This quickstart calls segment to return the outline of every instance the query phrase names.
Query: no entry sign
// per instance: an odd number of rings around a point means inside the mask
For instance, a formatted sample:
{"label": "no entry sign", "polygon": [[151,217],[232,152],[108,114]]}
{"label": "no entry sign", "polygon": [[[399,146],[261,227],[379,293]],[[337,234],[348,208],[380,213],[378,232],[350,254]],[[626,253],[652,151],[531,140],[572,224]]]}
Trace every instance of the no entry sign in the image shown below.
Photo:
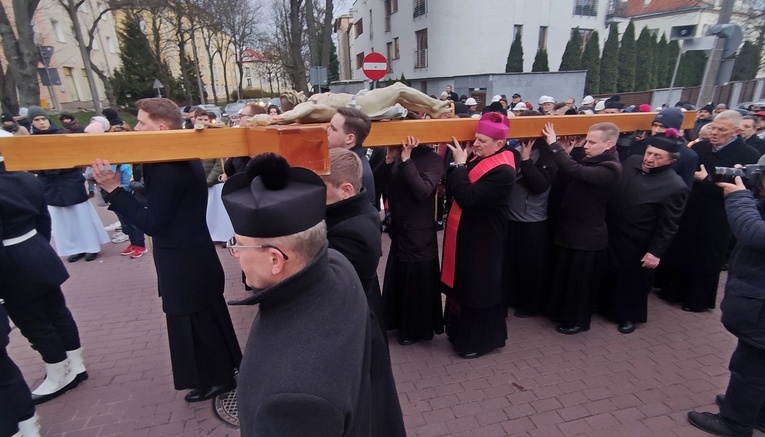
{"label": "no entry sign", "polygon": [[371,52],[363,59],[362,69],[365,75],[371,80],[380,80],[388,73],[388,64],[386,58],[381,53],[375,52]]}

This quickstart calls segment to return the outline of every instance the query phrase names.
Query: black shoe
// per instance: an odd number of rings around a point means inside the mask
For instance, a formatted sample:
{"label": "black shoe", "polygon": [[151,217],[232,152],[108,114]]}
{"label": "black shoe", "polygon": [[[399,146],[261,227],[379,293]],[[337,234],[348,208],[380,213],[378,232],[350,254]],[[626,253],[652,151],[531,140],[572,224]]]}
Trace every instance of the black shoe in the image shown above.
{"label": "black shoe", "polygon": [[578,334],[578,333],[587,331],[591,328],[587,327],[581,327],[577,325],[569,324],[563,324],[556,327],[557,332],[568,335]]}
{"label": "black shoe", "polygon": [[418,342],[418,340],[414,339],[399,339],[398,342],[401,345],[406,346],[414,344]]}
{"label": "black shoe", "polygon": [[618,329],[618,331],[624,334],[628,334],[634,332],[636,328],[636,324],[630,321],[623,321],[619,324]]}
{"label": "black shoe", "polygon": [[688,306],[683,306],[682,309],[683,311],[688,312],[698,313],[705,312],[705,309],[695,309]]}
{"label": "black shoe", "polygon": [[198,402],[207,400],[224,393],[231,391],[237,386],[234,380],[233,380],[226,384],[213,386],[209,388],[198,388],[192,390],[183,397],[188,402]]}
{"label": "black shoe", "polygon": [[518,318],[530,318],[534,316],[534,314],[525,311],[521,309],[517,308],[514,312],[514,316]]}
{"label": "black shoe", "polygon": [[473,359],[478,358],[484,355],[483,353],[477,352],[468,352],[466,353],[459,353],[459,356],[464,359]]}
{"label": "black shoe", "polygon": [[73,381],[56,392],[44,395],[37,395],[33,394],[31,395],[33,404],[38,405],[46,402],[55,398],[72,389],[77,387],[80,381],[76,377]]}
{"label": "black shoe", "polygon": [[85,261],[87,262],[95,260],[98,256],[98,253],[87,253],[85,256]]}
{"label": "black shoe", "polygon": [[81,382],[87,380],[89,377],[87,370],[76,375],[76,381]]}
{"label": "black shoe", "polygon": [[[723,406],[725,395],[721,394],[717,394],[715,398],[715,402],[719,408],[722,408]],[[765,433],[765,423],[759,423],[755,424],[754,428],[764,433]]]}
{"label": "black shoe", "polygon": [[78,254],[70,255],[67,259],[68,262],[71,263],[75,262],[81,259],[87,255],[84,253],[80,253]]}
{"label": "black shoe", "polygon": [[702,412],[690,411],[688,414],[688,421],[694,426],[708,433],[724,437],[750,437],[754,434],[751,430],[748,432],[738,433],[729,426],[720,415],[707,412]]}

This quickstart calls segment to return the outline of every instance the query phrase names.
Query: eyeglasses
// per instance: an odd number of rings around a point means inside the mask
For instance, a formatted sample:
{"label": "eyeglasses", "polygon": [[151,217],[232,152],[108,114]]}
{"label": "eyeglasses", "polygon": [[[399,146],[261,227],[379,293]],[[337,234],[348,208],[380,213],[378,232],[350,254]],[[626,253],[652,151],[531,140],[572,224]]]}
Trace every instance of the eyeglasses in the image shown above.
{"label": "eyeglasses", "polygon": [[282,250],[275,246],[271,245],[237,245],[235,237],[232,237],[226,244],[226,248],[228,249],[230,254],[233,256],[235,255],[235,250],[246,248],[256,248],[260,249],[269,248],[277,250],[283,257],[285,261],[289,259],[288,255],[283,252]]}

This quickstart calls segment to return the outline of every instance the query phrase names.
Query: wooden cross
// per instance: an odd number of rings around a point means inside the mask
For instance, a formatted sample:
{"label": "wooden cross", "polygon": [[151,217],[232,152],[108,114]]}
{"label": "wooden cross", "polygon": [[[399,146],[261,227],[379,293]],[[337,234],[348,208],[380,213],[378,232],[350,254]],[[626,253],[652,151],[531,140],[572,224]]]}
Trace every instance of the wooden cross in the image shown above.
{"label": "wooden cross", "polygon": [[[0,149],[8,171],[56,169],[90,165],[94,159],[101,158],[113,163],[146,163],[227,157],[252,156],[265,152],[275,152],[285,157],[291,165],[305,167],[322,174],[329,174],[329,164],[326,129],[327,123],[243,128],[135,132],[18,136],[0,139]],[[473,140],[478,119],[440,119],[387,121],[373,122],[370,134],[363,144],[367,147],[399,145],[407,135],[412,135],[425,144],[451,142],[453,137],[460,141]],[[619,114],[562,116],[535,116],[510,118],[509,138],[534,138],[542,136],[541,131],[546,122],[552,122],[558,135],[585,135],[590,126],[599,122],[613,122],[623,132],[649,130],[656,113],[624,113]],[[683,129],[693,128],[696,112],[684,112]]]}

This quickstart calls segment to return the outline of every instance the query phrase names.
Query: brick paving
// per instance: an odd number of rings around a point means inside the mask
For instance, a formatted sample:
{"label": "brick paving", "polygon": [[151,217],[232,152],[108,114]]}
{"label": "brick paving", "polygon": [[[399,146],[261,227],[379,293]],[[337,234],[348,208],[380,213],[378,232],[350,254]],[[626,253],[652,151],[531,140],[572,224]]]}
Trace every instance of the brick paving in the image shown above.
{"label": "brick paving", "polygon": [[[391,359],[408,435],[421,437],[438,436],[704,436],[686,421],[686,412],[692,408],[717,412],[713,396],[724,391],[728,378],[727,363],[736,341],[720,324],[720,312],[686,313],[651,296],[649,300],[649,322],[629,335],[619,334],[614,324],[596,316],[589,332],[568,337],[554,332],[554,323],[544,318],[519,319],[510,315],[507,320],[509,338],[505,347],[476,360],[463,360],[454,354],[444,334],[431,341],[403,347],[391,341]],[[164,318],[156,288],[156,277],[151,254],[135,260],[118,255],[124,244],[106,244],[96,261],[67,264],[71,276],[63,289],[81,332],[90,378],[71,392],[38,407],[44,436],[238,436],[240,432],[216,418],[210,402],[187,404],[183,398],[185,392],[173,390]],[[37,386],[44,376],[42,361],[15,329],[8,349],[30,386]],[[226,299],[244,297],[237,262],[223,249],[218,249],[226,274]],[[230,307],[240,344],[245,342],[256,307]],[[105,224],[116,218],[103,208],[97,208]],[[381,261],[380,278],[385,264]]]}

